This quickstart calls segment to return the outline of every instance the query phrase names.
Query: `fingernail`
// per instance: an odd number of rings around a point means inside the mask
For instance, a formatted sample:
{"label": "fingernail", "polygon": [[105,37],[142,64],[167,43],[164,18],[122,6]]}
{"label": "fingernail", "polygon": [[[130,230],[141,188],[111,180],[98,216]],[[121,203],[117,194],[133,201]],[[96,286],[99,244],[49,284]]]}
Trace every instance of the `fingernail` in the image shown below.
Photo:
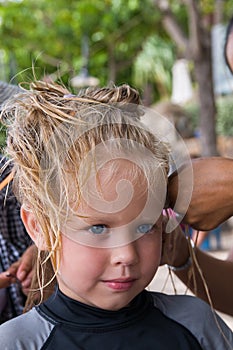
{"label": "fingernail", "polygon": [[26,274],[26,271],[21,271],[21,272],[17,274],[18,279],[23,280],[26,276],[27,272]]}
{"label": "fingernail", "polygon": [[13,275],[12,274],[8,272],[8,273],[5,274],[6,277],[13,277]]}

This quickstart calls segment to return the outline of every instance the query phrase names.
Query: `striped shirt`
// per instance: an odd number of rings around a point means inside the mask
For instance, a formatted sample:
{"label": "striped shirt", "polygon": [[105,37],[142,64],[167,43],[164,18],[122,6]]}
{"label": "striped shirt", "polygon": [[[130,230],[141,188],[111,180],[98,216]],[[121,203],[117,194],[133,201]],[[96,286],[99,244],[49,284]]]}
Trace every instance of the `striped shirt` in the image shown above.
{"label": "striped shirt", "polygon": [[[17,261],[31,243],[31,241],[25,229],[20,216],[20,206],[12,191],[12,183],[1,190],[0,195],[0,262],[3,271],[7,270],[13,262]],[[16,283],[7,288],[7,306],[1,314],[0,317],[0,323],[1,323],[9,319],[22,313],[25,297],[22,292],[19,284]],[[0,183],[10,172],[10,167],[8,166],[0,175]],[[1,154],[0,157],[0,169],[6,161]]]}

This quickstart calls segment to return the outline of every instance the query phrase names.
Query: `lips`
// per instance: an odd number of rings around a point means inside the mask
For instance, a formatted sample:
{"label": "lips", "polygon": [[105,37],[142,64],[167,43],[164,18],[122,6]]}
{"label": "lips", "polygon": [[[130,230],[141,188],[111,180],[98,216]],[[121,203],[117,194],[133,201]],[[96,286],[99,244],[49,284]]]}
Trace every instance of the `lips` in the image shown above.
{"label": "lips", "polygon": [[106,280],[105,279],[104,284],[111,289],[117,291],[126,291],[130,289],[134,284],[136,280],[135,278],[119,278],[121,279]]}

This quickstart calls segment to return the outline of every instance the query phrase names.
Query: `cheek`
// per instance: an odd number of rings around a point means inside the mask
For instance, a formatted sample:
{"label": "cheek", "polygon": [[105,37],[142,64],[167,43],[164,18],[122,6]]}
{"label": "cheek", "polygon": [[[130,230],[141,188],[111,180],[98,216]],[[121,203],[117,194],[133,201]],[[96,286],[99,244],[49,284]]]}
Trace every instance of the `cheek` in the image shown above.
{"label": "cheek", "polygon": [[141,253],[144,263],[156,271],[160,262],[161,258],[162,242],[162,236],[159,232],[154,234],[146,236],[144,236],[144,241],[141,248]]}
{"label": "cheek", "polygon": [[104,266],[107,259],[104,255],[101,249],[99,253],[99,249],[93,248],[87,246],[81,245],[75,242],[64,236],[62,238],[61,260],[60,265],[60,273],[64,272],[70,275],[94,275],[100,273],[101,267]]}

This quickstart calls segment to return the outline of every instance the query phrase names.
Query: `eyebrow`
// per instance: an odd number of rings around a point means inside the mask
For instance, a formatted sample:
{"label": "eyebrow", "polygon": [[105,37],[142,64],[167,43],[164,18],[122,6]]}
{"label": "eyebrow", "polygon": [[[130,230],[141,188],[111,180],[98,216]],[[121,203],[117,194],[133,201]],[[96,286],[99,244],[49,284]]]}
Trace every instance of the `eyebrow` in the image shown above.
{"label": "eyebrow", "polygon": [[[114,227],[114,226],[118,227],[117,217],[116,219],[109,219],[109,217],[99,216],[91,216],[93,217],[89,217],[83,218],[83,224],[88,225],[103,224],[110,227]],[[156,221],[154,217],[140,217],[134,218],[134,219],[126,223],[128,224],[122,224],[124,225],[122,226],[127,225],[133,222],[137,225],[138,224],[149,223],[153,223],[153,225],[157,224],[160,220],[160,216]]]}
{"label": "eyebrow", "polygon": [[98,215],[94,216],[83,216],[85,217],[76,216],[72,217],[75,219],[76,217],[82,221],[83,221],[84,224],[88,224],[90,225],[98,223],[98,224],[104,222],[106,225],[107,223],[109,224],[113,221],[108,219],[110,218],[105,217],[105,216],[100,214],[98,217]]}

